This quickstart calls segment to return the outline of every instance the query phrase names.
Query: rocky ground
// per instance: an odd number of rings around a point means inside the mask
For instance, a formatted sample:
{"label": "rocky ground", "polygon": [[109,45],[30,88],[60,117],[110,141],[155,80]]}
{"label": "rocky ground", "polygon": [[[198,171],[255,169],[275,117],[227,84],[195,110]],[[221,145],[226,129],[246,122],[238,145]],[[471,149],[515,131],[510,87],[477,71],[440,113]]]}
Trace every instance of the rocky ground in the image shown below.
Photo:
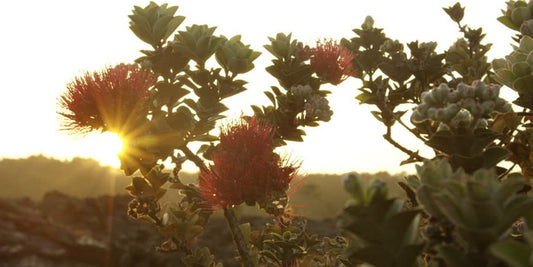
{"label": "rocky ground", "polygon": [[[126,195],[113,197],[109,196],[82,199],[74,198],[58,192],[49,192],[39,204],[26,198],[20,199],[0,199],[0,266],[74,266],[133,266],[181,266],[180,255],[173,253],[165,253],[156,251],[155,247],[163,241],[156,232],[155,228],[148,223],[131,219],[125,214],[130,197]],[[234,259],[236,253],[224,219],[213,217],[205,232],[198,241],[200,245],[207,245],[215,256],[217,261],[224,263],[224,266],[239,266]],[[307,225],[308,232],[332,236],[337,232],[333,219],[320,222],[309,221]],[[250,221],[253,228],[259,227],[271,219],[263,217],[245,217],[242,221]]]}

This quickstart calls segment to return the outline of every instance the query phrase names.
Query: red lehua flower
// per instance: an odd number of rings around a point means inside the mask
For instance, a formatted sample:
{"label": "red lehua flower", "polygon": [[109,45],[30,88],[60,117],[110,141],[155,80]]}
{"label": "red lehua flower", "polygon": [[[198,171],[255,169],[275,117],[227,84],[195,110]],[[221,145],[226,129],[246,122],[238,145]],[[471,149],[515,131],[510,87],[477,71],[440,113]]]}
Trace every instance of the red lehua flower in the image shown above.
{"label": "red lehua flower", "polygon": [[352,66],[353,54],[345,47],[331,40],[322,42],[317,41],[317,46],[311,50],[311,66],[312,68],[318,76],[327,82],[336,85],[340,83],[349,77],[354,75],[355,71]]}
{"label": "red lehua flower", "polygon": [[213,164],[208,169],[202,170],[199,176],[199,183],[202,196],[209,205],[225,208],[240,204],[244,202],[250,205],[260,202],[264,202],[269,196],[276,195],[275,192],[285,192],[296,175],[296,167],[281,158],[273,152],[273,128],[266,123],[258,121],[255,117],[248,121],[242,120],[234,125],[222,130],[219,144],[211,157]]}
{"label": "red lehua flower", "polygon": [[144,116],[143,110],[149,94],[149,88],[155,83],[155,79],[150,72],[141,69],[136,65],[131,65],[121,64],[114,67],[109,67],[100,72],[86,73],[83,77],[78,77],[72,82],[67,85],[67,91],[63,93],[59,100],[60,111],[58,113],[65,119],[64,124],[65,129],[83,133],[96,130],[110,131],[120,133],[129,130],[134,126],[138,119]]}

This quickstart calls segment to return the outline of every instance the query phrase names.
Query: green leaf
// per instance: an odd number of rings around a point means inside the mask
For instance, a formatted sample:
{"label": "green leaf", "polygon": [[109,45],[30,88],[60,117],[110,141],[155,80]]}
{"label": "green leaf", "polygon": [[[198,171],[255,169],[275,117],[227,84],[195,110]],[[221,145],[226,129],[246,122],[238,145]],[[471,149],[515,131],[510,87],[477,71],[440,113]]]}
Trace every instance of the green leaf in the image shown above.
{"label": "green leaf", "polygon": [[457,152],[459,150],[457,146],[462,144],[457,144],[455,138],[450,131],[437,131],[427,142],[426,140],[426,145],[448,154],[453,154]]}
{"label": "green leaf", "polygon": [[501,16],[497,18],[498,21],[509,28],[515,30],[515,31],[519,31],[520,30],[520,26],[515,25],[509,17],[505,16]]}
{"label": "green leaf", "polygon": [[278,96],[282,94],[279,88],[275,86],[271,86],[271,88],[275,95]]}
{"label": "green leaf", "polygon": [[267,91],[266,91],[263,93],[267,96],[274,106],[276,106],[276,101],[275,97],[271,92]]}
{"label": "green leaf", "polygon": [[243,235],[245,242],[245,243],[250,244],[251,226],[249,222],[248,223],[244,223],[239,225],[239,229],[240,229]]}
{"label": "green leaf", "polygon": [[384,228],[384,238],[385,236],[384,244],[389,250],[394,251],[406,246],[415,244],[418,236],[418,226],[420,219],[420,215],[418,210],[412,210],[408,211],[405,211],[398,214],[394,215],[385,223]]}
{"label": "green leaf", "polygon": [[132,177],[132,185],[133,187],[131,192],[130,193],[135,196],[140,196],[153,195],[154,191],[152,187],[151,187],[146,179],[142,177]]}
{"label": "green leaf", "polygon": [[361,249],[357,250],[354,254],[355,259],[360,260],[364,262],[369,263],[377,267],[383,267],[394,266],[393,262],[393,258],[388,251],[386,251],[383,247],[377,246],[368,246]]}
{"label": "green leaf", "polygon": [[507,158],[510,154],[510,153],[507,149],[497,146],[493,146],[495,147],[490,147],[485,150],[483,154],[483,167],[486,168],[490,168],[495,166],[496,165],[501,161]]}
{"label": "green leaf", "polygon": [[163,37],[167,31],[167,24],[172,20],[172,16],[162,16],[157,19],[152,28],[152,36],[154,41],[159,42],[163,39]]}
{"label": "green leaf", "polygon": [[519,50],[528,53],[533,50],[533,38],[529,36],[526,35],[521,38],[519,46]]}
{"label": "green leaf", "polygon": [[464,7],[461,7],[460,3],[458,1],[455,5],[447,8],[443,8],[444,10],[450,17],[453,21],[458,23],[463,19],[464,13]]}
{"label": "green leaf", "polygon": [[376,99],[376,96],[372,94],[368,93],[362,93],[358,95],[357,95],[355,99],[360,101],[360,104],[374,104]]}
{"label": "green leaf", "polygon": [[521,77],[527,75],[531,73],[531,69],[528,63],[526,62],[517,62],[512,65],[512,70],[511,70],[514,76],[515,75],[517,77]]}
{"label": "green leaf", "polygon": [[381,122],[384,122],[382,117],[382,113],[379,111],[371,111],[371,113],[376,119],[377,120]]}
{"label": "green leaf", "polygon": [[511,240],[506,240],[492,245],[489,249],[492,254],[503,261],[510,266],[515,267],[527,267],[531,266],[529,261],[531,250],[527,245]]}
{"label": "green leaf", "polygon": [[510,87],[512,90],[512,84],[516,77],[510,70],[506,69],[497,69],[499,70],[495,70],[495,72],[496,74],[491,76],[492,78],[501,84]]}
{"label": "green leaf", "polygon": [[194,100],[187,98],[188,99],[184,99],[183,102],[185,104],[189,107],[195,111],[198,111],[198,106],[197,104]]}
{"label": "green leaf", "polygon": [[162,36],[163,41],[164,40],[168,39],[172,34],[181,24],[185,19],[185,17],[183,16],[176,16],[172,18],[172,19],[167,25],[167,29],[166,33]]}
{"label": "green leaf", "polygon": [[530,11],[528,7],[517,7],[515,6],[511,13],[511,20],[514,24],[519,25],[520,25],[526,20],[528,20],[531,16]]}
{"label": "green leaf", "polygon": [[446,266],[453,267],[463,267],[472,266],[469,261],[467,257],[460,251],[453,247],[444,245],[445,246],[438,246],[436,249],[438,253],[437,255],[445,261],[446,265]]}
{"label": "green leaf", "polygon": [[252,105],[251,107],[253,111],[256,116],[258,115],[262,115],[263,113],[262,109],[259,107],[255,105]]}
{"label": "green leaf", "polygon": [[424,248],[424,244],[420,244],[418,245],[412,245],[403,247],[397,252],[396,256],[397,262],[396,266],[416,266],[414,264]]}
{"label": "green leaf", "polygon": [[533,75],[526,75],[513,80],[511,88],[513,89],[519,93],[529,93],[531,92],[531,88],[533,88]]}

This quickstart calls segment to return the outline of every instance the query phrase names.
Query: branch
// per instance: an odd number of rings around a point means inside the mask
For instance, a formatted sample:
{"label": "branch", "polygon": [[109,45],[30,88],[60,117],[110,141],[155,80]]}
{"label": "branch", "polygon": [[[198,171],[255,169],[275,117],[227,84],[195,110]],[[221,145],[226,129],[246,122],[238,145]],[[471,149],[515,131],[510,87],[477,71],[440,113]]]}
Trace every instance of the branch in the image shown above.
{"label": "branch", "polygon": [[406,148],[400,144],[395,141],[391,136],[391,126],[387,126],[387,133],[383,135],[383,138],[386,140],[395,147],[408,155],[409,155],[410,159],[412,159],[418,161],[423,161],[427,159],[423,157],[418,154],[418,152],[412,151]]}
{"label": "branch", "polygon": [[425,139],[418,133],[411,128],[406,125],[401,119],[401,118],[395,115],[394,114],[394,119],[401,125],[410,132],[416,137],[420,140],[424,142],[428,141]]}
{"label": "branch", "polygon": [[205,164],[201,158],[195,154],[185,145],[179,148],[185,155],[188,159],[192,161],[195,165],[203,171],[207,171],[207,168]]}
{"label": "branch", "polygon": [[252,267],[254,266],[248,250],[247,245],[241,230],[238,225],[238,223],[234,212],[232,208],[228,207],[223,209],[224,213],[232,234],[232,236],[237,247],[239,255],[240,255],[241,259],[242,266],[247,267]]}

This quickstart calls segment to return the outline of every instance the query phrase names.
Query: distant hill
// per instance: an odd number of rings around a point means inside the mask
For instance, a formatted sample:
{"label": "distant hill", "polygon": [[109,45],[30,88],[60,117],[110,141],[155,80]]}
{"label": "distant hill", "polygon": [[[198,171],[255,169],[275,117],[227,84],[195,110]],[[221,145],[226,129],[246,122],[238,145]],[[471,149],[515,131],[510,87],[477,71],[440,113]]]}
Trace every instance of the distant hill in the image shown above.
{"label": "distant hill", "polygon": [[[75,197],[94,197],[103,195],[126,194],[124,187],[130,183],[130,178],[125,176],[121,171],[110,167],[102,166],[96,161],[91,159],[75,158],[69,161],[63,161],[42,156],[33,156],[23,159],[6,159],[0,160],[0,198],[28,197],[33,200],[39,201],[48,191],[58,191]],[[342,188],[342,175],[320,174],[311,174],[301,178],[306,180],[291,196],[291,201],[294,205],[296,213],[316,219],[336,217],[350,197]],[[389,184],[389,191],[396,195],[404,194],[396,183],[403,175],[391,175],[385,172],[371,173],[361,173],[362,177],[368,179],[377,178],[383,180]],[[184,173],[179,175],[184,183],[196,182],[196,175],[191,173]],[[170,192],[164,199],[171,201],[178,194]],[[253,208],[244,208],[244,213],[253,213]]]}
{"label": "distant hill", "polygon": [[79,197],[87,197],[99,195],[110,194],[123,191],[124,186],[129,183],[129,179],[122,175],[121,172],[110,167],[101,166],[96,160],[79,158],[75,158],[70,161],[62,161],[38,155],[22,159],[4,159],[0,161],[0,197],[28,197],[34,200],[40,200],[46,192],[55,190]]}

